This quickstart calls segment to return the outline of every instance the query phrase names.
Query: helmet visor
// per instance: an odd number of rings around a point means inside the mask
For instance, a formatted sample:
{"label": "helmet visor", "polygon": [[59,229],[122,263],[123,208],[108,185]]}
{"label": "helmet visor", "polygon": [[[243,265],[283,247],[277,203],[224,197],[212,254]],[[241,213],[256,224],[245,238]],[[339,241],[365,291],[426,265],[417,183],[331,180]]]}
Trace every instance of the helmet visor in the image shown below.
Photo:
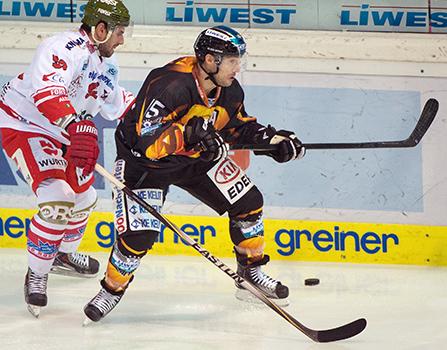
{"label": "helmet visor", "polygon": [[227,71],[233,71],[239,73],[243,72],[246,70],[247,64],[247,53],[246,53],[241,57],[242,56],[232,55],[227,55],[223,56],[222,60],[219,66],[221,68]]}

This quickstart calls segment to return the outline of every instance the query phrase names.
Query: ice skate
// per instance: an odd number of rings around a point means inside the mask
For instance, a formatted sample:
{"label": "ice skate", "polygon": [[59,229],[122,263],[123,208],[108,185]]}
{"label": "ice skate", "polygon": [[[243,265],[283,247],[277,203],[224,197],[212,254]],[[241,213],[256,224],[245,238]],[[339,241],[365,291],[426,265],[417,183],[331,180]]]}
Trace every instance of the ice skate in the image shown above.
{"label": "ice skate", "polygon": [[115,308],[124,294],[124,291],[118,292],[112,291],[107,285],[104,279],[100,281],[102,287],[98,294],[84,307],[84,312],[87,317],[84,322],[84,326],[91,322],[89,321],[97,322],[106,316],[109,312]]}
{"label": "ice skate", "polygon": [[[287,298],[289,294],[289,290],[287,286],[283,285],[281,282],[274,279],[262,271],[261,266],[267,264],[270,256],[266,255],[260,260],[249,264],[247,259],[243,254],[236,253],[238,264],[237,272],[239,276],[243,277],[246,281],[250,283],[263,293],[266,296],[280,306],[286,306],[290,303]],[[237,299],[249,302],[260,303],[261,301],[244,288],[237,284],[236,285],[237,289],[235,295]]]}
{"label": "ice skate", "polygon": [[83,277],[87,278],[96,277],[98,273],[99,269],[99,262],[95,259],[87,255],[76,252],[72,253],[65,253],[59,252],[56,257],[50,272],[56,274],[69,276],[76,277]]}
{"label": "ice skate", "polygon": [[35,317],[38,318],[40,314],[40,308],[47,305],[47,297],[46,293],[48,278],[48,274],[42,276],[34,273],[29,267],[25,278],[24,289],[25,300],[28,305],[27,307],[29,312]]}

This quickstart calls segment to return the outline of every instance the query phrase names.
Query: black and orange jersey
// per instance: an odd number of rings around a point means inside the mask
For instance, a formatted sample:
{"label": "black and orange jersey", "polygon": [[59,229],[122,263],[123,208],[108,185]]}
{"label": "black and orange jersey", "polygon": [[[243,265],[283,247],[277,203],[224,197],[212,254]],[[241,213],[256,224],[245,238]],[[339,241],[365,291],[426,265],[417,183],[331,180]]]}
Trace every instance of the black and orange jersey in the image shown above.
{"label": "black and orange jersey", "polygon": [[117,128],[117,137],[121,139],[133,153],[150,160],[155,161],[163,159],[163,163],[176,156],[181,156],[186,161],[200,157],[197,151],[186,151],[183,138],[184,125],[195,116],[204,118],[211,122],[227,143],[253,143],[254,133],[263,126],[258,124],[255,118],[248,116],[244,108],[244,93],[236,78],[230,87],[218,87],[212,99],[204,95],[196,77],[196,57],[182,57],[160,68],[155,69],[150,72],[138,94],[134,108],[128,112]]}

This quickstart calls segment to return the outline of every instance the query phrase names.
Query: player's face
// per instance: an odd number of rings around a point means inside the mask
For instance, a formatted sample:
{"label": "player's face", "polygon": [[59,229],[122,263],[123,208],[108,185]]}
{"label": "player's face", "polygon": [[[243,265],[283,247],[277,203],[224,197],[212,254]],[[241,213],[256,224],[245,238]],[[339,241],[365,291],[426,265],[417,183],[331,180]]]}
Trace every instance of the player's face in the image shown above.
{"label": "player's face", "polygon": [[123,26],[117,26],[113,31],[110,38],[104,43],[103,44],[99,44],[98,49],[102,57],[110,57],[113,55],[116,48],[124,43],[125,27]]}
{"label": "player's face", "polygon": [[242,61],[240,57],[236,56],[224,56],[222,61],[219,67],[219,72],[215,76],[216,81],[218,82],[220,86],[227,87],[231,86],[237,74],[241,71]]}

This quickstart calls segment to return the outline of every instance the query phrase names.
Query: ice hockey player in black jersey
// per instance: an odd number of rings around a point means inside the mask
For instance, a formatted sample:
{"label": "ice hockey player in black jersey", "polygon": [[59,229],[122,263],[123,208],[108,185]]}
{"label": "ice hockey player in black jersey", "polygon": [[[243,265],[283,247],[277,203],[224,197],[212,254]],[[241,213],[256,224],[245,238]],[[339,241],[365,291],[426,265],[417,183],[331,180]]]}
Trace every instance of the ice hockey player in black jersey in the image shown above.
{"label": "ice hockey player in black jersey", "polygon": [[[269,262],[269,256],[264,253],[263,198],[261,193],[237,164],[227,156],[228,144],[278,144],[276,150],[262,153],[281,163],[301,158],[306,153],[295,133],[258,123],[255,118],[248,116],[244,108],[244,93],[235,76],[241,71],[241,63],[246,51],[246,43],[239,33],[227,26],[218,26],[202,31],[194,43],[195,57],[182,57],[150,72],[138,94],[135,106],[121,121],[116,131],[117,159],[115,165],[115,176],[160,211],[169,186],[174,185],[185,190],[213,209],[220,215],[227,213],[229,218],[229,231],[237,261],[237,272],[275,301],[285,300],[289,293],[288,287],[264,273],[260,268]],[[160,223],[147,212],[142,214],[135,211],[136,204],[117,189],[114,194],[117,240],[111,253],[105,277],[101,282],[101,290],[83,309],[89,320],[98,321],[113,309],[122,297],[132,279],[142,257],[151,249],[160,231]]]}

